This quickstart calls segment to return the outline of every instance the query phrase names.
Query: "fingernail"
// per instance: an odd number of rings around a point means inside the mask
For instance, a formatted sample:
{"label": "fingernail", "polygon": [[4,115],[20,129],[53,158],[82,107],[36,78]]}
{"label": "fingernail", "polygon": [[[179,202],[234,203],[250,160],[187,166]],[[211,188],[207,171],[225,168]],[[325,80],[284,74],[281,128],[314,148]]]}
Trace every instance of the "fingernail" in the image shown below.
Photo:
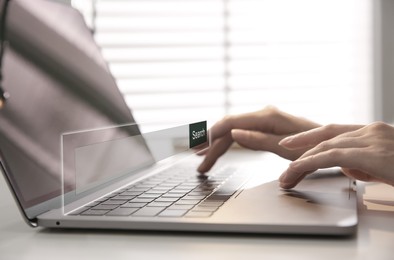
{"label": "fingernail", "polygon": [[231,129],[231,134],[234,139],[244,139],[245,135],[245,131],[243,130],[237,129],[233,129],[232,131]]}
{"label": "fingernail", "polygon": [[286,170],[279,178],[279,186],[284,189],[289,189],[293,187],[294,187],[294,180],[292,180],[292,175],[287,173],[287,171]]}
{"label": "fingernail", "polygon": [[285,146],[293,141],[294,137],[292,136],[288,136],[290,137],[287,137],[281,140],[278,144],[281,146]]}
{"label": "fingernail", "polygon": [[281,182],[285,182],[284,181],[286,178],[286,172],[284,172],[279,178],[278,180]]}
{"label": "fingernail", "polygon": [[299,163],[299,161],[297,160],[290,163],[288,169],[280,176],[279,181],[283,183],[292,183],[296,180],[297,176],[297,175],[292,173],[291,169],[294,169]]}
{"label": "fingernail", "polygon": [[299,159],[292,161],[289,165],[289,167],[295,167],[299,165],[300,163],[300,157]]}
{"label": "fingernail", "polygon": [[294,186],[290,183],[287,183],[281,182],[279,184],[280,188],[285,189],[290,189]]}
{"label": "fingernail", "polygon": [[201,173],[205,173],[206,171],[206,164],[204,160],[199,166],[197,169],[198,172]]}

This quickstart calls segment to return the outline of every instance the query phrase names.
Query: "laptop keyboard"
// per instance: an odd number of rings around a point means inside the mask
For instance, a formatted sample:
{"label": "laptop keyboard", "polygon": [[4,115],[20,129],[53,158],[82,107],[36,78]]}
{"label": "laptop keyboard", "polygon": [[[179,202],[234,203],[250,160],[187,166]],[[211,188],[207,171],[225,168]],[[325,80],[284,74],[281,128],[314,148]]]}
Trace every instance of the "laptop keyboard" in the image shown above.
{"label": "laptop keyboard", "polygon": [[117,191],[107,196],[103,197],[68,214],[69,215],[92,216],[127,216],[150,217],[209,217],[221,207],[240,187],[245,181],[248,176],[237,173],[234,168],[227,167],[219,169],[214,173],[207,176],[200,176],[195,172],[190,174],[190,166],[187,168],[172,168],[123,189]]}

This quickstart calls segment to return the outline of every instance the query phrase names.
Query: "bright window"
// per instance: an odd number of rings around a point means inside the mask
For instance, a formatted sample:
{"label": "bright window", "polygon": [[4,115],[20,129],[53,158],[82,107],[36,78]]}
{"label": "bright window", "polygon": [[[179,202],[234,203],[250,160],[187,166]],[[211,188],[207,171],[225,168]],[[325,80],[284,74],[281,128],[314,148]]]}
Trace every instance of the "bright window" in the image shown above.
{"label": "bright window", "polygon": [[81,10],[92,29],[120,89],[138,121],[162,124],[200,120],[216,121],[226,114],[240,113],[259,109],[267,105],[273,105],[290,113],[307,117],[321,123],[340,123],[369,122],[372,118],[372,4],[369,0],[130,0],[76,0],[72,5]]}

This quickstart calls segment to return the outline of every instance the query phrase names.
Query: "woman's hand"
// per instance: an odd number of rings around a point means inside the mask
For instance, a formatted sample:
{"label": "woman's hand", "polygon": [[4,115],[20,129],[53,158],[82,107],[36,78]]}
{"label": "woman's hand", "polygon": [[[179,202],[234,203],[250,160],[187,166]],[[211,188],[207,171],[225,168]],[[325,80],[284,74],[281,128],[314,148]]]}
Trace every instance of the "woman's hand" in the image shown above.
{"label": "woman's hand", "polygon": [[309,173],[321,168],[327,168],[337,166],[342,167],[344,174],[352,178],[364,181],[377,181],[394,185],[394,127],[380,122],[365,126],[355,125],[330,125],[318,128],[286,138],[280,142],[280,145],[290,150],[299,150],[305,148],[311,148],[301,156],[301,157],[290,164],[288,168],[279,179],[281,188],[289,189],[295,186]]}
{"label": "woman's hand", "polygon": [[206,156],[197,171],[204,173],[209,171],[219,157],[225,153],[234,141],[246,148],[257,150],[274,152],[280,156],[288,159],[295,160],[305,152],[308,148],[303,148],[289,150],[277,144],[285,137],[292,135],[318,127],[319,125],[308,120],[290,115],[272,107],[268,107],[259,111],[233,116],[228,116],[218,122],[209,130],[211,138],[211,146],[199,154]]}

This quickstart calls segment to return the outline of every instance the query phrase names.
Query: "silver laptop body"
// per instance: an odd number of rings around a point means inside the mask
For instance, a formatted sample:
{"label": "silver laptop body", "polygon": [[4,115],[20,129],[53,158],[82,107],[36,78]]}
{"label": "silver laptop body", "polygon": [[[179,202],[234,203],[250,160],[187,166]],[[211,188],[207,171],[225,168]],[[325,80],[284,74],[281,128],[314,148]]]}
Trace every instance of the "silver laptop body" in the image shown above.
{"label": "silver laptop body", "polygon": [[[336,170],[329,170],[314,174],[303,181],[293,191],[280,190],[276,179],[287,166],[287,162],[273,155],[256,155],[254,159],[242,152],[231,152],[222,158],[205,180],[198,178],[195,169],[200,159],[190,151],[158,162],[148,156],[150,163],[143,168],[101,185],[99,189],[94,189],[64,207],[61,168],[61,137],[63,133],[78,130],[134,123],[135,122],[89,31],[85,25],[82,16],[70,7],[45,1],[12,0],[10,4],[7,19],[7,35],[9,42],[3,62],[4,86],[11,96],[6,105],[0,112],[0,151],[2,171],[25,219],[30,225],[54,228],[77,228],[214,232],[269,233],[292,234],[347,235],[355,233],[357,225],[356,195],[347,179]],[[114,198],[111,194],[130,193],[132,188],[143,184],[145,180],[159,180],[165,171],[168,178],[180,168],[186,169],[194,184],[183,196],[188,196],[209,179],[217,181],[217,186],[207,194],[196,204],[178,215],[164,214],[165,209],[151,216],[134,214],[114,215],[104,213],[100,215],[75,214],[75,210],[102,202],[102,198]],[[229,186],[234,190],[225,197],[213,197]],[[128,134],[122,131],[113,133],[120,138]],[[150,153],[149,148],[143,145],[144,152]],[[215,179],[230,172],[231,176]],[[58,23],[59,20],[70,21],[65,24]],[[206,214],[209,208],[216,209]],[[201,210],[203,202],[207,208]],[[199,207],[200,211],[192,210]]]}

